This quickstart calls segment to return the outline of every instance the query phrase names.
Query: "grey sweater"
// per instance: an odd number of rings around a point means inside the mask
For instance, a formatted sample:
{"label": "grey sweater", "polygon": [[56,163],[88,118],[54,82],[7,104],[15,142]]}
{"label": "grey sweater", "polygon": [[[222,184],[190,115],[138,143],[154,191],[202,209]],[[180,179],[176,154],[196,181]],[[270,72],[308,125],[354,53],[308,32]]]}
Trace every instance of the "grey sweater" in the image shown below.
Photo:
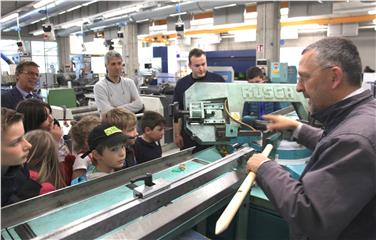
{"label": "grey sweater", "polygon": [[140,98],[136,87],[134,81],[128,78],[121,78],[120,83],[114,83],[104,78],[97,82],[94,87],[94,94],[96,105],[98,110],[101,114],[106,112],[114,108],[118,107],[122,107],[134,113],[139,111],[143,108],[143,104]]}
{"label": "grey sweater", "polygon": [[376,101],[368,90],[335,104],[313,116],[324,124],[324,130],[314,128],[307,125],[303,125],[298,137],[298,142],[312,149],[313,153],[300,179],[295,180],[275,162],[269,161],[259,167],[256,176],[256,180],[277,210],[288,223],[290,228],[290,239],[376,239]]}

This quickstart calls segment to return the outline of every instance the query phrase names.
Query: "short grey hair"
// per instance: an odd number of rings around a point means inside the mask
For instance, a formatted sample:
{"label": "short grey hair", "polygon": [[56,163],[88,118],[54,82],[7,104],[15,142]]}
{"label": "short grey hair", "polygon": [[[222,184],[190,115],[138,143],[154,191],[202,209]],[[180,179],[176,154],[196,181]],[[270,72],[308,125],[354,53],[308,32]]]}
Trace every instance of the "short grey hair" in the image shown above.
{"label": "short grey hair", "polygon": [[111,60],[109,59],[113,57],[122,58],[121,54],[119,52],[112,50],[111,50],[107,52],[105,56],[105,65],[107,66],[109,61]]}
{"label": "short grey hair", "polygon": [[361,86],[362,78],[362,65],[358,50],[352,41],[344,38],[336,37],[328,37],[320,40],[310,45],[303,50],[302,55],[308,51],[313,50],[317,52],[317,61],[320,66],[325,67],[329,66],[334,65],[341,67],[347,78],[346,81],[350,84],[356,86]]}

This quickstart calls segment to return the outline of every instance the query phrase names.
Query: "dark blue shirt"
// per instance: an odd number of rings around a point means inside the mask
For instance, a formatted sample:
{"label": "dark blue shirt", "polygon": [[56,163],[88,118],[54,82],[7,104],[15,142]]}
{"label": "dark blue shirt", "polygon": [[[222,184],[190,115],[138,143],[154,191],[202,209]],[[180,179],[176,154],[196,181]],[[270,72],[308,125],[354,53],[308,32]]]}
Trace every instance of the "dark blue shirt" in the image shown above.
{"label": "dark blue shirt", "polygon": [[245,102],[243,108],[242,117],[243,115],[243,117],[247,115],[250,116],[256,116],[258,120],[259,119],[262,119],[262,115],[270,113],[278,110],[282,108],[278,102]]}
{"label": "dark blue shirt", "polygon": [[150,142],[152,143],[147,142],[143,139],[140,137],[138,137],[134,146],[135,151],[135,155],[137,163],[143,163],[149,161],[153,159],[160,158],[162,155],[162,150],[161,146],[159,142]]}

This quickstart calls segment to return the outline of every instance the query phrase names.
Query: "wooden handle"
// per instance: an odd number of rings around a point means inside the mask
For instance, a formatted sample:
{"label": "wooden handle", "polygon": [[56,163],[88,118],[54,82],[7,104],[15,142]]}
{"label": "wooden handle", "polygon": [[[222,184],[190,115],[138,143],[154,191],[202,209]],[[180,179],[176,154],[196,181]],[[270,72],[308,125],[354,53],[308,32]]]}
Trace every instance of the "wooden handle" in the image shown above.
{"label": "wooden handle", "polygon": [[[256,176],[254,172],[249,172],[247,176],[230,202],[216,223],[215,234],[217,235],[221,233],[227,229],[231,222],[233,218],[236,214],[245,197],[247,196],[250,189],[254,181]],[[274,147],[270,144],[268,144],[264,149],[262,153],[261,154],[267,157],[270,153]]]}

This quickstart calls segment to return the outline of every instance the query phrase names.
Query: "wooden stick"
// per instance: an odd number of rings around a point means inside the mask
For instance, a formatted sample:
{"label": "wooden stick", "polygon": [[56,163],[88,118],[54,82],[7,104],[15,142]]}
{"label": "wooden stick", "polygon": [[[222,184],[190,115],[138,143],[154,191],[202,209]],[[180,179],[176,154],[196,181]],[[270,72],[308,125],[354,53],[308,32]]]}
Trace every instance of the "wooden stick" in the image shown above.
{"label": "wooden stick", "polygon": [[[230,202],[216,223],[215,234],[217,235],[221,233],[227,229],[231,222],[233,218],[236,214],[245,197],[247,196],[256,176],[254,172],[249,172],[247,176]],[[274,147],[270,144],[268,144],[264,149],[262,153],[261,154],[267,157],[270,153]]]}

